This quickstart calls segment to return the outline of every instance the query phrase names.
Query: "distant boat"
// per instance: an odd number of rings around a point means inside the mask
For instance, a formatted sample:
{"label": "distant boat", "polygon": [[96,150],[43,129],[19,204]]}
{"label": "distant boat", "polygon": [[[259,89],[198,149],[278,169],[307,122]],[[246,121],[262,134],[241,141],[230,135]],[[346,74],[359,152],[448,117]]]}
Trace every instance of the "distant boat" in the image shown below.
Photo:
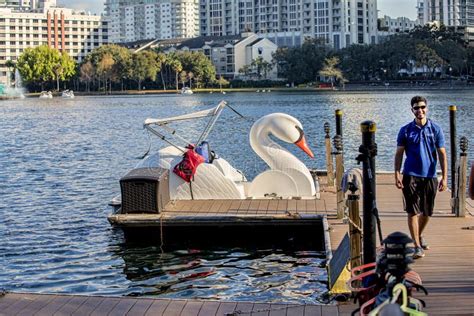
{"label": "distant boat", "polygon": [[39,97],[41,99],[52,99],[53,97],[52,92],[50,91],[42,91]]}
{"label": "distant boat", "polygon": [[75,96],[73,91],[71,90],[64,90],[62,93],[62,98],[73,99]]}
{"label": "distant boat", "polygon": [[181,90],[181,94],[184,94],[189,95],[193,94],[193,90],[192,92],[191,88],[187,87],[183,87]]}

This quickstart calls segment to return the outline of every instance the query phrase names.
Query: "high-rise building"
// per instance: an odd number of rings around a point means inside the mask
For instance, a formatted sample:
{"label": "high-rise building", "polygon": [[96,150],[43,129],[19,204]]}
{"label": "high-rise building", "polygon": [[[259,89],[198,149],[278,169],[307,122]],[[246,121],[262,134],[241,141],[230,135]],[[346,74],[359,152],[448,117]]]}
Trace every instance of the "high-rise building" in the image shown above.
{"label": "high-rise building", "polygon": [[47,45],[66,52],[77,61],[81,61],[84,57],[94,49],[108,42],[108,22],[100,16],[92,15],[81,12],[76,12],[71,9],[52,7],[48,5],[51,1],[38,1],[38,5],[45,4],[47,6],[39,6],[35,10],[25,11],[16,10],[9,8],[0,8],[0,82],[7,83],[7,73],[9,70],[6,66],[6,61],[11,60],[15,62],[25,49],[42,45]]}
{"label": "high-rise building", "polygon": [[115,43],[126,42],[130,42],[147,39],[191,38],[199,35],[199,0],[106,0],[105,5],[105,12],[110,21],[110,41]]}
{"label": "high-rise building", "polygon": [[57,6],[56,0],[0,0],[0,8],[10,8],[15,10],[16,11],[31,11],[45,9],[55,7]]}
{"label": "high-rise building", "polygon": [[474,26],[474,0],[418,0],[417,8],[418,12],[418,18],[422,25],[432,22],[437,22],[449,26]]}
{"label": "high-rise building", "polygon": [[261,34],[268,34],[269,39],[279,37],[275,34],[299,33],[302,38],[324,38],[327,43],[331,44],[336,48],[342,48],[354,43],[365,44],[377,43],[377,0],[259,0],[255,1],[243,0],[201,0],[200,7],[200,21],[201,35],[209,36],[224,35],[233,35],[249,31]]}

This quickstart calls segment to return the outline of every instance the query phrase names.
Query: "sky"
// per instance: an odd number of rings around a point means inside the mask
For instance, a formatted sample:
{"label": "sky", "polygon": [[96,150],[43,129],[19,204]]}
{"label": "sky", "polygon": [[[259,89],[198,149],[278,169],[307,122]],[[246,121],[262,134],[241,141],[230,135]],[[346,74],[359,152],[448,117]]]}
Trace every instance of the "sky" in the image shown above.
{"label": "sky", "polygon": [[[416,19],[416,0],[378,0],[379,17],[383,17],[384,15],[388,15],[394,18],[401,16],[409,17],[412,21]],[[62,6],[76,9],[80,9],[94,13],[99,14],[103,11],[104,5],[104,0],[83,0],[79,1],[75,0],[57,0],[57,3]]]}

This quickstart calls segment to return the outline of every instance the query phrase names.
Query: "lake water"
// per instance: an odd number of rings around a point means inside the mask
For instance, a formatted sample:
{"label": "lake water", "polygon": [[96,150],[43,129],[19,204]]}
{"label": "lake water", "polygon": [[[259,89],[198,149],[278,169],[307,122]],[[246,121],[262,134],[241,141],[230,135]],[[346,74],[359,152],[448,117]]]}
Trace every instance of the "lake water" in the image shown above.
{"label": "lake water", "polygon": [[[396,136],[400,126],[410,121],[409,102],[415,91],[402,92],[297,94],[293,93],[260,93],[196,94],[189,96],[78,97],[73,100],[54,99],[50,100],[29,99],[0,102],[0,278],[0,287],[13,291],[96,294],[107,295],[152,295],[161,297],[206,298],[314,303],[322,300],[327,289],[324,254],[310,249],[295,252],[287,249],[270,249],[250,250],[246,248],[218,249],[175,249],[164,253],[155,245],[132,244],[125,242],[122,232],[111,228],[106,219],[109,200],[120,192],[118,179],[138,162],[137,158],[147,150],[149,141],[142,128],[143,121],[149,117],[166,117],[209,108],[224,99],[247,118],[242,120],[231,111],[225,111],[209,138],[212,148],[251,178],[265,169],[265,164],[251,151],[247,135],[253,122],[267,113],[280,112],[291,114],[301,121],[309,144],[315,153],[315,159],[309,159],[293,145],[284,145],[312,168],[325,169],[323,123],[329,121],[334,134],[334,110],[343,109],[344,142],[346,166],[354,166],[361,137],[359,124],[366,119],[377,122],[376,141],[378,145],[377,170],[392,170]],[[458,105],[458,136],[466,135],[473,144],[474,92],[463,91],[420,92],[429,98],[430,116],[444,128],[449,146],[449,127],[448,104]],[[179,126],[188,139],[195,139],[204,123]],[[163,145],[156,139],[152,138],[152,150]],[[473,150],[471,145],[469,156],[472,162]]]}

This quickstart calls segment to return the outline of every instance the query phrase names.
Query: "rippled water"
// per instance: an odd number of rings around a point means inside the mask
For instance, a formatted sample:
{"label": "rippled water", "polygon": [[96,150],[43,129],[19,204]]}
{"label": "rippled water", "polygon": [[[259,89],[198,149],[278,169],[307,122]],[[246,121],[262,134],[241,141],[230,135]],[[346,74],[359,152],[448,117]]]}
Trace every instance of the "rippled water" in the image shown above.
{"label": "rippled water", "polygon": [[[119,193],[118,179],[138,162],[136,158],[144,153],[149,145],[141,127],[146,117],[164,117],[204,109],[215,105],[224,98],[248,119],[242,120],[230,111],[226,111],[210,136],[211,147],[251,178],[266,167],[253,153],[248,143],[248,132],[254,120],[267,113],[282,112],[292,114],[302,122],[310,145],[316,153],[316,160],[310,160],[291,146],[286,146],[313,168],[324,168],[323,125],[328,120],[333,127],[334,112],[338,107],[344,111],[345,158],[348,165],[353,165],[360,141],[359,123],[367,119],[374,120],[378,127],[376,139],[379,146],[377,170],[391,170],[396,134],[400,126],[411,119],[408,103],[414,92],[369,94],[299,94],[291,93],[246,94],[238,93],[183,96],[81,97],[71,100],[56,99],[48,100],[31,99],[0,102],[0,267],[0,287],[15,291],[71,293],[114,295],[157,295],[163,297],[219,298],[244,300],[317,302],[326,290],[325,262],[323,253],[311,249],[296,252],[285,249],[175,249],[163,253],[155,246],[126,243],[121,231],[112,229],[106,220],[108,200]],[[443,92],[428,92],[431,115],[447,132],[449,124],[447,105],[458,104],[458,134],[467,136],[473,144],[474,93],[465,91],[454,94]],[[181,126],[190,139],[196,134],[191,128],[201,129],[203,125]],[[161,144],[154,141],[152,148],[157,149]],[[468,151],[472,161],[473,149]]]}

